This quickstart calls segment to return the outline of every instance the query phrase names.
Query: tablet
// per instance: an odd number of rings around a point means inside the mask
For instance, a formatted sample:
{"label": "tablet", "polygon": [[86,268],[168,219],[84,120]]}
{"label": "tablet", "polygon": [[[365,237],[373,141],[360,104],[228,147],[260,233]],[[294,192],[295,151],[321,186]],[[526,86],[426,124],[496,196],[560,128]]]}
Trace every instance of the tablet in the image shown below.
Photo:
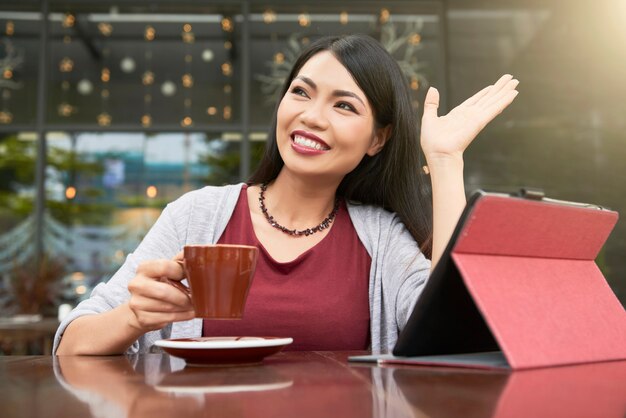
{"label": "tablet", "polygon": [[[447,246],[426,284],[391,354],[380,356],[355,356],[350,361],[370,361],[495,368],[524,368],[626,358],[626,349],[613,350],[597,349],[602,344],[612,345],[623,341],[626,348],[626,316],[623,308],[606,283],[594,260],[617,221],[617,213],[598,205],[550,199],[537,190],[524,189],[518,194],[493,193],[480,190],[471,196]],[[586,297],[602,302],[602,314],[585,302]],[[553,325],[540,322],[547,315],[562,322]],[[606,323],[618,324],[617,330],[606,330]],[[589,329],[592,335],[584,336],[580,331]],[[568,298],[559,297],[565,289],[569,294]]]}

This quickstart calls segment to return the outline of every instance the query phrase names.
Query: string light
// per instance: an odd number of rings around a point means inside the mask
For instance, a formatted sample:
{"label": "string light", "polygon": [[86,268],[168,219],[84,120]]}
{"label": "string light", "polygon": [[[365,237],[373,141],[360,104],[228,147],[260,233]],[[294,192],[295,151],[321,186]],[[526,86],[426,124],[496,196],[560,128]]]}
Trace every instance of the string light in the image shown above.
{"label": "string light", "polygon": [[228,50],[232,49],[232,42],[230,41],[225,41],[224,43],[224,47],[227,51]]}
{"label": "string light", "polygon": [[228,32],[232,32],[234,29],[234,27],[232,19],[226,17],[221,20],[221,26],[223,31]]}
{"label": "string light", "polygon": [[154,40],[155,38],[155,28],[149,25],[145,27],[144,34],[144,39],[149,42]]}
{"label": "string light", "polygon": [[156,197],[158,193],[158,190],[156,186],[152,185],[151,185],[147,187],[146,192],[146,196],[151,199]]}
{"label": "string light", "polygon": [[266,9],[263,14],[263,19],[264,23],[268,24],[272,23],[276,21],[276,13],[271,9]]}
{"label": "string light", "polygon": [[133,73],[136,67],[136,63],[134,59],[132,57],[126,56],[120,62],[120,69],[125,73]]}
{"label": "string light", "polygon": [[349,19],[348,14],[346,11],[344,11],[340,13],[340,15],[339,19],[341,24],[344,25],[348,24]]}
{"label": "string light", "polygon": [[110,71],[107,67],[103,67],[101,71],[101,81],[105,83],[108,83],[110,80]]}
{"label": "string light", "polygon": [[93,85],[91,81],[87,79],[81,79],[77,84],[77,91],[82,95],[89,95],[93,90]]}
{"label": "string light", "polygon": [[412,77],[411,81],[410,86],[412,90],[418,90],[419,88],[419,81],[416,77]]}
{"label": "string light", "polygon": [[13,36],[14,34],[15,27],[14,22],[9,20],[9,21],[6,22],[5,29],[5,34],[8,36]]}
{"label": "string light", "polygon": [[7,103],[11,96],[11,91],[5,88],[2,92],[2,109],[0,112],[0,124],[9,124],[13,121],[13,116],[11,112],[7,110]]}
{"label": "string light", "polygon": [[164,96],[169,97],[173,96],[176,92],[177,88],[175,83],[169,80],[166,80],[161,86],[161,92]]}
{"label": "string light", "polygon": [[[72,200],[73,199],[76,197],[77,192],[76,188],[72,186],[68,186],[65,191],[65,195],[68,200]],[[78,280],[77,279],[73,277],[74,280]]]}
{"label": "string light", "polygon": [[231,106],[225,106],[223,110],[223,116],[224,120],[230,120],[232,115],[232,111]]}
{"label": "string light", "polygon": [[11,68],[6,68],[3,73],[3,78],[6,79],[11,79],[13,76],[13,72]]}
{"label": "string light", "polygon": [[421,37],[419,34],[415,33],[416,34],[412,34],[409,39],[409,43],[413,45],[418,45],[421,41]]}
{"label": "string light", "polygon": [[9,124],[12,122],[13,118],[13,116],[11,112],[5,110],[1,110],[3,111],[0,111],[0,124]]}
{"label": "string light", "polygon": [[214,57],[214,54],[212,50],[210,49],[204,49],[202,53],[202,59],[203,61],[208,62],[212,61]]}
{"label": "string light", "polygon": [[153,84],[155,80],[155,76],[153,72],[148,70],[149,71],[145,71],[142,76],[142,84],[146,86],[152,85]]}
{"label": "string light", "polygon": [[71,13],[66,13],[64,17],[62,22],[62,26],[65,28],[69,28],[74,26],[75,22],[75,16]]}
{"label": "string light", "polygon": [[143,127],[150,127],[152,123],[152,119],[150,115],[148,114],[144,114],[141,119],[141,123]]}
{"label": "string light", "polygon": [[187,73],[182,76],[182,81],[183,87],[188,88],[194,87],[193,86],[194,82],[193,77],[191,74]]}
{"label": "string light", "polygon": [[191,126],[193,122],[191,117],[187,116],[186,117],[185,116],[181,122],[181,126],[186,127],[187,127]]}
{"label": "string light", "polygon": [[221,68],[223,75],[227,76],[231,76],[232,74],[232,65],[228,62],[226,62],[221,65]]}
{"label": "string light", "polygon": [[229,94],[232,92],[232,86],[230,84],[226,84],[223,89],[224,93]]}
{"label": "string light", "polygon": [[183,32],[182,37],[182,38],[184,42],[189,44],[194,43],[195,39],[195,37],[193,33],[189,32]]}
{"label": "string light", "polygon": [[112,121],[112,117],[106,112],[101,112],[97,117],[97,121],[100,126],[108,126],[110,125]]}
{"label": "string light", "polygon": [[75,113],[76,109],[75,107],[65,102],[62,102],[62,103],[58,105],[57,109],[58,115],[64,117],[68,117]]}
{"label": "string light", "polygon": [[188,23],[187,23],[183,25],[183,29],[182,36],[183,42],[189,44],[194,43],[195,39],[195,37],[192,31],[192,25]]}
{"label": "string light", "polygon": [[212,107],[208,107],[207,112],[208,115],[213,116],[217,113],[217,108],[214,106],[210,106]]}
{"label": "string light", "polygon": [[[151,63],[152,57],[151,44],[149,43],[144,55],[146,68],[142,76],[142,83],[145,87],[144,102],[144,113],[141,118],[141,125],[146,128],[152,126],[151,108],[152,96],[151,92],[152,90],[152,86],[155,81],[155,76],[151,69]],[[153,41],[155,34],[154,27],[147,26],[145,32],[145,38],[147,42]]]}
{"label": "string light", "polygon": [[284,61],[285,57],[283,53],[281,52],[279,52],[274,55],[274,62],[278,64],[282,64]]}
{"label": "string light", "polygon": [[303,27],[307,27],[310,26],[311,23],[310,18],[308,14],[303,13],[298,16],[298,21],[299,25]]}
{"label": "string light", "polygon": [[390,13],[388,9],[384,8],[382,8],[380,12],[379,21],[383,24],[388,22],[390,18]]}
{"label": "string light", "polygon": [[68,73],[72,71],[74,66],[74,64],[73,60],[68,57],[64,57],[59,63],[59,70],[64,73]]}
{"label": "string light", "polygon": [[112,25],[108,23],[102,22],[97,25],[99,31],[103,36],[107,37],[111,36],[113,29]]}

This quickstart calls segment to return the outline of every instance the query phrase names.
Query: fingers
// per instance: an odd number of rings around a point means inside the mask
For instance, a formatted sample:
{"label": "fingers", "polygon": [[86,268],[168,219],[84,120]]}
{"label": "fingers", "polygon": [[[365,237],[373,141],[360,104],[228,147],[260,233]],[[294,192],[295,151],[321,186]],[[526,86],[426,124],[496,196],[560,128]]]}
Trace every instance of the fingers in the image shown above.
{"label": "fingers", "polygon": [[469,106],[476,105],[485,108],[487,108],[500,101],[505,97],[511,96],[509,92],[514,91],[519,83],[519,81],[513,78],[513,76],[509,74],[505,74],[493,85],[487,86],[463,102],[460,106]]}
{"label": "fingers", "polygon": [[133,325],[144,331],[160,329],[171,323],[175,322],[186,321],[194,318],[194,311],[163,313],[157,313],[146,311],[138,311],[132,310],[135,314],[134,324]]}
{"label": "fingers", "polygon": [[501,97],[502,93],[511,90],[515,88],[519,82],[513,78],[513,76],[509,74],[504,74],[493,86],[489,86],[486,93],[478,100],[474,104],[481,107],[486,107],[493,103],[495,97]]}
{"label": "fingers", "polygon": [[187,309],[190,305],[189,296],[187,292],[180,287],[172,284],[174,282],[182,279],[184,275],[182,267],[175,261],[171,260],[150,260],[152,261],[143,262],[138,266],[135,278],[129,282],[128,288],[132,298],[145,298],[154,301],[154,311],[161,309],[160,304],[169,304]]}
{"label": "fingers", "polygon": [[437,117],[437,112],[439,105],[439,101],[440,97],[437,89],[433,87],[430,87],[427,92],[424,103],[424,113],[423,117],[427,118],[430,117]]}
{"label": "fingers", "polygon": [[154,308],[148,310],[159,311],[164,305],[169,305],[187,308],[190,304],[189,297],[187,293],[175,287],[169,283],[139,275],[129,282],[128,288],[132,298],[147,299],[153,301]]}
{"label": "fingers", "polygon": [[512,91],[505,92],[498,100],[494,102],[486,108],[487,112],[494,117],[501,113],[504,109],[510,105],[515,98],[519,92],[516,90],[510,90]]}
{"label": "fingers", "polygon": [[140,263],[136,272],[137,274],[156,279],[163,277],[180,280],[180,279],[184,278],[183,270],[179,263],[173,260],[166,260],[163,259],[159,260],[152,260]]}
{"label": "fingers", "polygon": [[499,91],[493,93],[490,97],[486,98],[481,105],[485,108],[489,108],[496,104],[500,103],[504,98],[510,97],[512,92],[516,93],[513,98],[517,95],[516,87],[519,85],[519,81],[515,79],[511,79],[499,89]]}
{"label": "fingers", "polygon": [[152,295],[143,293],[133,293],[129,302],[133,311],[143,311],[157,313],[166,313],[185,312],[193,309],[189,298],[178,298],[177,294],[182,292],[173,288],[171,290],[176,293],[169,294],[174,298],[156,298]]}
{"label": "fingers", "polygon": [[169,260],[154,260],[143,262],[137,267],[136,276],[127,284],[130,295],[129,305],[135,317],[137,326],[144,330],[150,330],[159,329],[172,322],[187,320],[195,317],[188,291],[178,281],[184,277],[183,269],[176,259],[180,254]]}
{"label": "fingers", "polygon": [[134,315],[135,326],[144,331],[159,329],[170,323],[190,319],[194,317],[194,310],[188,295],[170,284],[153,278],[139,274],[131,280],[128,286],[129,291],[131,295],[128,303],[130,308]]}
{"label": "fingers", "polygon": [[476,103],[488,93],[493,86],[494,85],[491,85],[484,88],[466,100],[461,104],[461,106],[468,105],[472,105]]}
{"label": "fingers", "polygon": [[178,262],[183,260],[184,258],[184,251],[180,251],[179,253],[175,255],[172,259],[173,260]]}

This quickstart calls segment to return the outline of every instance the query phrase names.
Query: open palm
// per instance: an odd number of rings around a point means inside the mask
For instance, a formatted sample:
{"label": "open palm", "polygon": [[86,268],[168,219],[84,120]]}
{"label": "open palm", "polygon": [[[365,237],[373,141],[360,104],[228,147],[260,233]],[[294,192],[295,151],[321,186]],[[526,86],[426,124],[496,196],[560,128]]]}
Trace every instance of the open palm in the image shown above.
{"label": "open palm", "polygon": [[475,94],[443,116],[438,116],[437,111],[439,104],[439,94],[436,89],[432,88],[427,92],[422,120],[421,135],[421,145],[427,159],[462,155],[464,151],[483,128],[507,107],[514,100],[518,93],[516,89],[519,82],[508,74],[503,76],[493,85],[487,87]]}

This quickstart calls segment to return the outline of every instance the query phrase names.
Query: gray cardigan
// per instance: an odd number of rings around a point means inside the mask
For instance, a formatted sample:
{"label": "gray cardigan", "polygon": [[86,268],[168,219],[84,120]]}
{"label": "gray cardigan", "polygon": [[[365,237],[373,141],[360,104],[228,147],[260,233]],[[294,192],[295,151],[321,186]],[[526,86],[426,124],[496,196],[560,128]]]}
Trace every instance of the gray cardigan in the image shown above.
{"label": "gray cardigan", "polygon": [[[373,353],[389,352],[397,340],[398,332],[406,323],[413,307],[429,275],[430,261],[424,257],[415,241],[396,215],[371,205],[348,204],[348,212],[359,237],[372,259],[370,272],[369,293],[371,348]],[[153,259],[170,259],[180,251],[184,245],[216,243],[223,232],[233,212],[240,194],[242,184],[219,187],[208,186],[188,193],[168,205],[134,252],[129,254],[125,262],[109,281],[96,286],[88,299],[81,302],[61,323],[54,339],[53,354],[57,349],[66,326],[79,316],[99,313],[112,309],[128,300],[130,296],[127,286],[140,262]],[[128,349],[127,353],[149,352],[156,340],[168,338],[199,337],[202,331],[202,319],[194,319],[189,321],[173,323],[160,330],[148,332],[141,337]]]}

